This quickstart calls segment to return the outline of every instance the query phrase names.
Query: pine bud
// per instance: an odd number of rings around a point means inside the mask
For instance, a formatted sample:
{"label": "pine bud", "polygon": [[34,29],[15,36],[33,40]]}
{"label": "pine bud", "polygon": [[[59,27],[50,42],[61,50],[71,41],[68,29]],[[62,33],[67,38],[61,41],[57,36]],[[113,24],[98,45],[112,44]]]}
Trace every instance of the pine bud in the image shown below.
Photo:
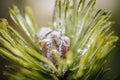
{"label": "pine bud", "polygon": [[59,32],[51,30],[52,29],[46,28],[40,28],[38,35],[37,35],[41,50],[42,50],[42,55],[46,57],[46,58],[50,60],[55,64],[56,64],[56,60],[53,54],[53,52],[54,50],[56,54],[59,55],[60,58],[65,58],[66,56],[66,52],[69,50],[70,42],[69,38],[66,36],[61,36]]}

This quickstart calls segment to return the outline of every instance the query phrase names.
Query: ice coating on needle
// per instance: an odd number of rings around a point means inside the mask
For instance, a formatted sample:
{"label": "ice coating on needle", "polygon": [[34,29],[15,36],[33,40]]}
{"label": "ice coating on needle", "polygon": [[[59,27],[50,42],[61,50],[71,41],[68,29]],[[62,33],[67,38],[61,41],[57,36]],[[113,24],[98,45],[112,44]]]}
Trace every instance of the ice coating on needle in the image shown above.
{"label": "ice coating on needle", "polygon": [[54,54],[53,56],[53,51],[57,54],[62,58],[65,58],[66,56],[66,54],[69,49],[70,43],[70,39],[66,36],[61,36],[59,32],[55,31],[54,31],[49,28],[42,27],[41,29],[40,27],[39,33],[37,35],[41,50],[42,50],[42,54],[54,63],[55,63],[54,60],[55,62]]}

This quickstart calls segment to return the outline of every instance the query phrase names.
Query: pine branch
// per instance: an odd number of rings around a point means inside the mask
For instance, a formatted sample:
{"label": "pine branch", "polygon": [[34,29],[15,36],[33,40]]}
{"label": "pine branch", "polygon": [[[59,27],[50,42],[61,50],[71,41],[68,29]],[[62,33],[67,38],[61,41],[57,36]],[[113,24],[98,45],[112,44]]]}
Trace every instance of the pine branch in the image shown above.
{"label": "pine branch", "polygon": [[113,21],[109,21],[110,15],[111,17],[111,12],[103,9],[98,10],[93,8],[94,7],[96,0],[90,0],[88,4],[86,6],[85,4],[85,0],[79,0],[79,4],[76,0],[57,0],[56,2],[55,9],[53,17],[52,27],[47,27],[38,29],[37,25],[33,17],[31,9],[29,7],[25,7],[25,16],[21,15],[19,10],[15,5],[11,8],[9,8],[10,15],[13,20],[17,25],[19,29],[23,32],[27,40],[26,40],[15,30],[10,26],[6,19],[0,19],[0,43],[3,47],[0,47],[0,55],[13,62],[13,64],[5,67],[9,70],[4,72],[4,74],[10,78],[10,80],[101,80],[104,75],[105,74],[111,69],[109,68],[104,68],[104,66],[107,62],[106,60],[110,53],[115,47],[114,43],[118,40],[118,36],[114,36],[114,31],[111,31],[111,28],[115,22]]}

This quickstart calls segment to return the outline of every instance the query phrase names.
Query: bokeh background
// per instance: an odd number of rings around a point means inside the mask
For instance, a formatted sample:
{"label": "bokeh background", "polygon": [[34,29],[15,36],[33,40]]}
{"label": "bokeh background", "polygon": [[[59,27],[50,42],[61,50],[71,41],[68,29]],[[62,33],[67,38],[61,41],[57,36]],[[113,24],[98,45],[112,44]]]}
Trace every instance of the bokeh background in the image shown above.
{"label": "bokeh background", "polygon": [[[19,31],[13,22],[10,18],[8,10],[8,7],[12,6],[14,4],[18,6],[21,11],[22,15],[24,12],[24,6],[30,6],[32,9],[34,14],[35,20],[36,18],[37,23],[39,26],[43,26],[49,22],[53,21],[52,20],[52,17],[54,9],[55,0],[0,0],[0,18],[4,18],[8,19],[9,22],[15,29]],[[95,7],[99,9],[102,8],[110,10],[112,10],[113,14],[111,18],[111,20],[117,21],[116,22],[116,26],[115,24],[113,28],[115,31],[115,35],[118,35],[120,38],[120,3],[119,5],[120,1],[120,0],[97,0],[97,2],[95,6]],[[120,49],[119,51],[120,47],[120,39],[116,44],[117,47],[115,51],[114,52],[113,54],[112,52],[108,59],[108,65],[107,63],[106,67],[111,67],[112,71],[108,74],[104,76],[109,78],[107,79],[110,80],[114,80],[112,79],[119,80],[120,80]],[[3,67],[7,64],[9,64],[11,63],[7,61],[1,57],[0,58],[0,80],[9,80],[4,76],[2,74],[3,70],[5,70],[5,67]],[[90,0],[86,0],[88,1]]]}

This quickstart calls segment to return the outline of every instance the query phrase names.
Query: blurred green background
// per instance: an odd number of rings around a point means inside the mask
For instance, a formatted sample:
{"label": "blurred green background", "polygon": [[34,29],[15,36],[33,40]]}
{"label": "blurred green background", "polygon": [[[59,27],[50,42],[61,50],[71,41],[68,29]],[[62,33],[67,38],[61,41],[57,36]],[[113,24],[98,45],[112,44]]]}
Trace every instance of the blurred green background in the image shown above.
{"label": "blurred green background", "polygon": [[[17,28],[15,24],[12,21],[9,15],[8,8],[9,7],[13,5],[14,4],[18,6],[21,11],[22,15],[24,12],[23,7],[26,6],[30,6],[32,9],[36,20],[38,25],[40,26],[44,26],[47,23],[52,21],[52,17],[53,13],[55,0],[0,0],[0,18],[4,18],[8,19],[9,23],[17,30],[20,32]],[[113,14],[111,18],[111,20],[117,21],[116,22],[116,26],[115,24],[113,28],[115,31],[115,35],[118,35],[120,38],[120,7],[119,9],[120,5],[120,0],[97,0],[97,2],[95,6],[95,7],[101,9],[99,8],[109,9],[107,10],[112,10]],[[120,47],[120,39],[116,44],[117,47],[115,51],[114,52],[113,54],[112,52],[108,59],[108,65],[107,63],[106,67],[111,67],[112,71],[105,76],[106,77],[108,77],[108,80],[114,80],[112,79],[119,80],[120,80],[120,49],[119,51]],[[2,75],[3,70],[5,70],[5,67],[3,67],[7,64],[9,64],[11,63],[7,61],[1,57],[0,58],[0,80],[9,80],[6,77]],[[88,1],[90,0],[86,0]]]}

